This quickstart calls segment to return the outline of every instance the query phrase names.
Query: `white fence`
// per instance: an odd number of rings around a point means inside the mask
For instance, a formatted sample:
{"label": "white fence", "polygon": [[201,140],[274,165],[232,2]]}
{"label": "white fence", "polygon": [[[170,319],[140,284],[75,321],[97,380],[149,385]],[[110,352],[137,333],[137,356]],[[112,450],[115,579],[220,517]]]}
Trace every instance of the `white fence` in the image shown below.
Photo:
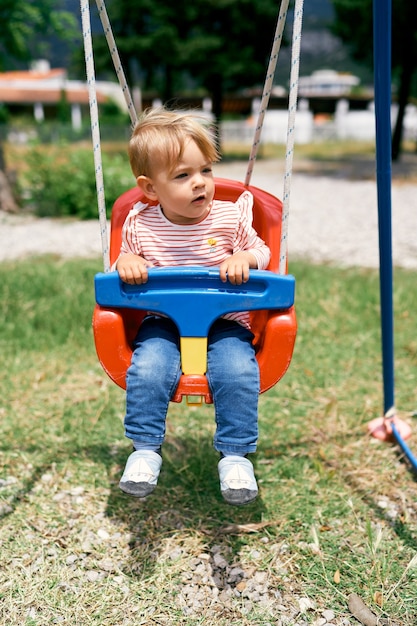
{"label": "white fence", "polygon": [[[301,101],[296,117],[295,130],[295,141],[299,144],[305,144],[325,139],[371,141],[375,139],[375,119],[373,103],[367,110],[359,111],[350,111],[346,100],[339,100],[335,115],[327,120],[315,120],[311,111],[307,110],[305,101]],[[281,110],[266,111],[262,132],[261,143],[286,144],[288,118],[288,112]],[[254,115],[247,120],[222,123],[222,138],[226,141],[252,145],[257,117]],[[417,107],[413,105],[407,106],[404,122],[404,139],[417,141]],[[392,128],[395,123],[398,111],[397,105],[393,105],[391,111]]]}

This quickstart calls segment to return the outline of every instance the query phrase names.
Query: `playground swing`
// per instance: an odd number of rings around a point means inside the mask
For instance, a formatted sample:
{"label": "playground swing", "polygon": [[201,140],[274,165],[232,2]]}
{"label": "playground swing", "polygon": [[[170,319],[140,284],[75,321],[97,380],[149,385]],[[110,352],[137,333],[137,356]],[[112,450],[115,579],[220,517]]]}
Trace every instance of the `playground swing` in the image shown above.
{"label": "playground swing", "polygon": [[[104,267],[104,271],[95,277],[96,304],[93,315],[93,329],[97,355],[104,370],[115,383],[124,389],[126,373],[131,361],[133,340],[147,310],[164,313],[173,319],[179,329],[182,367],[183,373],[172,401],[180,402],[185,395],[188,403],[205,401],[210,404],[212,399],[205,374],[207,335],[212,322],[227,312],[249,310],[257,359],[260,371],[260,393],[264,392],[276,384],[285,373],[291,361],[296,337],[297,325],[294,304],[295,280],[287,272],[287,232],[290,185],[294,139],[294,125],[296,109],[303,0],[295,1],[286,158],[283,202],[265,191],[249,184],[260,141],[262,125],[269,98],[288,8],[289,0],[282,1],[246,177],[244,183],[223,179],[215,179],[215,199],[235,201],[246,188],[252,192],[254,199],[253,213],[255,229],[271,250],[271,258],[267,271],[252,270],[248,282],[240,286],[221,283],[216,270],[205,268],[155,268],[149,270],[149,281],[144,285],[126,285],[110,268],[117,258],[120,250],[122,226],[131,207],[144,197],[139,188],[132,188],[117,199],[112,209],[109,248],[107,242],[107,227],[101,161],[98,116],[88,0],[81,0],[81,8],[90,108]],[[135,109],[125,79],[103,0],[96,0],[98,9],[118,78],[126,100],[132,123],[137,121]]]}

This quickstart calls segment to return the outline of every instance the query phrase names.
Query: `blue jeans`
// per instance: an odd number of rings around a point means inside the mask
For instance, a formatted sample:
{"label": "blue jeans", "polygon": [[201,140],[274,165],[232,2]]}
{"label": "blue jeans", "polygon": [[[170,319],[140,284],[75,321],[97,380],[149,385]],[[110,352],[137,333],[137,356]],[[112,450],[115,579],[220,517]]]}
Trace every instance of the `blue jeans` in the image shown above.
{"label": "blue jeans", "polygon": [[[259,370],[252,341],[253,337],[251,332],[236,322],[220,319],[214,323],[208,335],[207,376],[215,409],[216,431],[214,439],[214,448],[225,455],[243,455],[255,451],[258,437],[258,396],[260,387]],[[135,448],[158,449],[164,442],[166,418],[169,402],[178,384],[181,372],[178,329],[170,319],[149,317],[144,320],[135,340],[131,364],[127,372],[125,431],[127,437],[133,441]]]}

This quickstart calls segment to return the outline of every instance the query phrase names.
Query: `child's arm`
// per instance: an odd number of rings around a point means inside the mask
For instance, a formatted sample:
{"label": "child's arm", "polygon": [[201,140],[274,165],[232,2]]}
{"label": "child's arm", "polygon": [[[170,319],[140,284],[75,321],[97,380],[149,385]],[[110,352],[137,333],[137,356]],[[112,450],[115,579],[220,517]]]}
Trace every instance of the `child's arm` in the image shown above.
{"label": "child's arm", "polygon": [[249,269],[258,269],[258,263],[256,258],[250,251],[239,251],[229,257],[220,264],[220,277],[223,282],[227,282],[228,279],[232,284],[239,285],[248,281],[249,277]]}
{"label": "child's arm", "polygon": [[149,266],[148,262],[142,257],[132,253],[124,253],[126,254],[121,254],[116,264],[116,268],[122,281],[131,284],[142,284],[147,282],[148,278],[148,273],[147,269]]}

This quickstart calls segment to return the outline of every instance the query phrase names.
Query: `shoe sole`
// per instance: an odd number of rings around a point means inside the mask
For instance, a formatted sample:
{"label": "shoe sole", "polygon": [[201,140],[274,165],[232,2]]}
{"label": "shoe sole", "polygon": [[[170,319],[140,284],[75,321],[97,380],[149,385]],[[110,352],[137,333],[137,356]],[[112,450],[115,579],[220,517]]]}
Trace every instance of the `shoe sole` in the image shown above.
{"label": "shoe sole", "polygon": [[254,491],[245,489],[229,489],[220,492],[224,499],[228,504],[235,506],[243,506],[252,502],[256,499],[258,495],[258,491]]}
{"label": "shoe sole", "polygon": [[157,485],[153,485],[146,482],[125,481],[119,483],[119,488],[125,493],[134,497],[143,498],[149,495],[153,492]]}

